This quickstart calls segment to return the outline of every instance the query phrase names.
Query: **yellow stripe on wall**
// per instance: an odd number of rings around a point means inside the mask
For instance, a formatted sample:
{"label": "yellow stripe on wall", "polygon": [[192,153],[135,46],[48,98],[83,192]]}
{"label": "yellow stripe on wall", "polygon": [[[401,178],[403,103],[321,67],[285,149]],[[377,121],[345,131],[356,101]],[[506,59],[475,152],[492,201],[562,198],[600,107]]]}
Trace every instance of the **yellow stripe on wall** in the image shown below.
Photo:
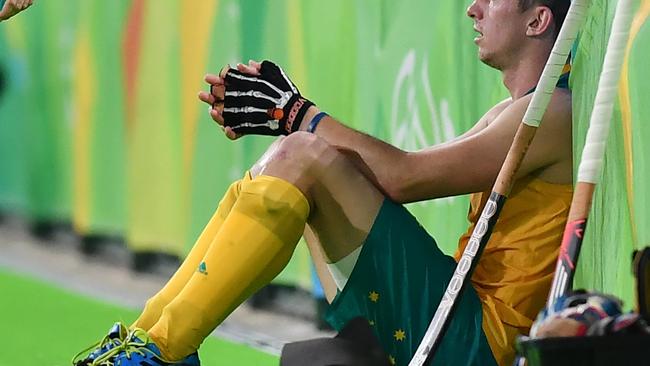
{"label": "yellow stripe on wall", "polygon": [[184,227],[177,214],[183,210],[181,193],[182,157],[180,115],[180,30],[180,16],[181,2],[173,0],[146,0],[143,14],[135,80],[133,120],[131,121],[127,143],[127,244],[129,249],[140,252],[152,251],[174,255],[184,255]]}
{"label": "yellow stripe on wall", "polygon": [[88,233],[90,222],[90,201],[91,189],[90,146],[91,140],[90,135],[92,119],[92,110],[96,95],[96,81],[94,68],[92,63],[93,59],[88,31],[81,31],[74,58],[74,65],[75,75],[73,88],[74,88],[74,128],[73,187],[73,224],[78,233]]}
{"label": "yellow stripe on wall", "polygon": [[619,87],[619,99],[624,138],[624,150],[626,165],[626,181],[628,205],[630,213],[630,219],[632,227],[633,243],[635,247],[638,247],[637,236],[637,230],[634,211],[634,191],[633,187],[634,171],[632,141],[632,115],[629,84],[629,60],[632,47],[637,36],[642,26],[650,14],[650,0],[642,0],[641,5],[634,18],[631,26],[630,35],[626,48],[624,62]]}
{"label": "yellow stripe on wall", "polygon": [[304,37],[303,33],[305,28],[302,25],[302,5],[300,0],[288,0],[287,6],[288,36],[288,49],[291,74],[292,81],[301,89],[303,94],[308,94],[309,87],[308,83],[305,56]]}
{"label": "yellow stripe on wall", "polygon": [[204,0],[196,2],[184,2],[181,9],[181,108],[183,139],[183,166],[185,177],[191,177],[191,167],[192,157],[195,147],[195,141],[196,127],[200,111],[207,111],[207,108],[199,108],[204,105],[196,97],[198,90],[206,90],[207,86],[203,81],[203,76],[210,70],[207,70],[210,35],[216,18],[219,0]]}

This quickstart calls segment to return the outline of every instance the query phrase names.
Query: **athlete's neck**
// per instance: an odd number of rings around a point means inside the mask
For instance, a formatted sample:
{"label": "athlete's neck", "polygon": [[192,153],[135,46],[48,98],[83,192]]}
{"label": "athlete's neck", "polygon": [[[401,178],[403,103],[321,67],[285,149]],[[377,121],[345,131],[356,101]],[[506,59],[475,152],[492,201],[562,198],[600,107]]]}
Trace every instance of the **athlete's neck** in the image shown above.
{"label": "athlete's neck", "polygon": [[540,78],[550,52],[550,48],[542,47],[536,49],[532,49],[525,53],[520,57],[514,58],[516,60],[506,68],[502,69],[503,81],[506,88],[508,89],[513,100],[518,99],[527,94],[532,88],[536,86]]}

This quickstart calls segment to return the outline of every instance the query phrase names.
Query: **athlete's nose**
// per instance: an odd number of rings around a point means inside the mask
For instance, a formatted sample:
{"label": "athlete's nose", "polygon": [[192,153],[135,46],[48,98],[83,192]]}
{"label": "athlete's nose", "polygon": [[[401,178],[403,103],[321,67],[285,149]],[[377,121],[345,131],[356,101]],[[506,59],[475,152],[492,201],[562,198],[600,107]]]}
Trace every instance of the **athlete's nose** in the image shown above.
{"label": "athlete's nose", "polygon": [[476,20],[477,19],[481,19],[482,17],[482,11],[478,3],[479,0],[475,0],[468,6],[467,11],[467,13],[468,17],[469,17]]}

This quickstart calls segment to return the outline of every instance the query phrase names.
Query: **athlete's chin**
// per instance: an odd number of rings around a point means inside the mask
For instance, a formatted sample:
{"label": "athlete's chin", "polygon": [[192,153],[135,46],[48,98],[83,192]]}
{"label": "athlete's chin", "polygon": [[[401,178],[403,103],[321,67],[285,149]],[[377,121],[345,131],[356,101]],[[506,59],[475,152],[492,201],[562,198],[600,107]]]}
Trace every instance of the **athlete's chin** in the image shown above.
{"label": "athlete's chin", "polygon": [[498,64],[495,60],[492,54],[486,52],[480,48],[479,49],[478,55],[480,61],[489,66],[496,69],[499,69]]}
{"label": "athlete's chin", "polygon": [[495,61],[495,54],[492,48],[488,48],[488,44],[485,44],[484,40],[484,36],[475,37],[474,41],[478,47],[478,56],[480,61],[489,66],[498,69],[497,64]]}
{"label": "athlete's chin", "polygon": [[484,50],[479,47],[478,54],[479,60],[484,63],[489,65],[490,58],[488,54]]}

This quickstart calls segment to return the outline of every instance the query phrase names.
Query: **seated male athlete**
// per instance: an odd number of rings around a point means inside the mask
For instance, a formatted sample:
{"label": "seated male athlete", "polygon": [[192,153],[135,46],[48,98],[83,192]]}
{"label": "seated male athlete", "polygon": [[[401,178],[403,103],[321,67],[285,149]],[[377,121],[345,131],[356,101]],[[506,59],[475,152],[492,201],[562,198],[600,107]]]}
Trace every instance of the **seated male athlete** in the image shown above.
{"label": "seated male athlete", "polygon": [[[268,61],[224,69],[219,76],[207,75],[212,93],[201,92],[200,99],[212,106],[210,113],[231,140],[247,134],[283,135],[247,174],[229,188],[213,216],[179,270],[159,293],[149,300],[141,316],[128,330],[119,323],[79,365],[199,365],[197,350],[204,339],[244,300],[274,278],[285,266],[304,231],[321,275],[333,277],[338,293],[329,310],[329,320],[337,329],[356,316],[367,318],[393,364],[407,365],[422,337],[456,265],[454,258],[444,255],[432,239],[401,204],[472,192],[468,233],[460,238],[459,252],[463,250],[525,112],[569,6],[569,0],[474,0],[467,11],[479,36],[475,38],[481,61],[501,71],[511,97],[493,107],[466,133],[452,141],[415,152],[407,152],[349,128],[322,113],[298,91],[279,67]],[[522,165],[514,187],[467,290],[461,300],[448,331],[434,359],[434,365],[509,365],[514,358],[514,336],[527,332],[537,312],[543,307],[550,284],[572,193],[571,97],[565,78],[557,87],[538,133]]]}

